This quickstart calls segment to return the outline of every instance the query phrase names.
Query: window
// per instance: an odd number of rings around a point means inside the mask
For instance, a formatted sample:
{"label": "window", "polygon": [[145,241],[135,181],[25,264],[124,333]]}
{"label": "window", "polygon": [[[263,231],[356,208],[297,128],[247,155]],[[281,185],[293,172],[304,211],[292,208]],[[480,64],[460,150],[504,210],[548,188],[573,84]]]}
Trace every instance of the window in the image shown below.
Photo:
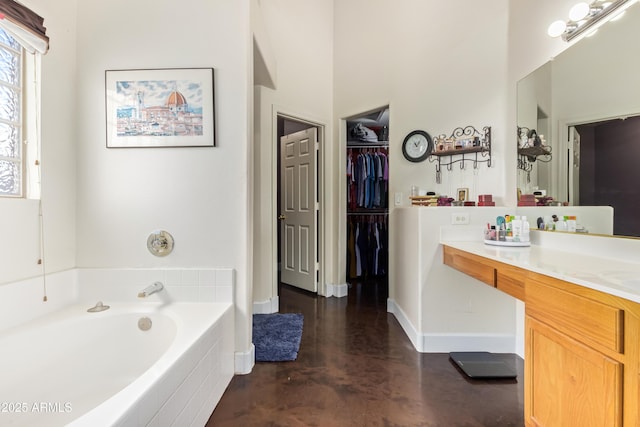
{"label": "window", "polygon": [[24,151],[22,145],[23,125],[22,121],[23,115],[23,89],[22,84],[23,80],[23,51],[22,46],[2,29],[0,29],[0,196],[24,196]]}
{"label": "window", "polygon": [[47,53],[49,46],[49,40],[43,23],[44,19],[29,9],[14,0],[0,0],[0,197],[17,197],[40,198],[39,154],[40,142],[39,120],[40,108],[40,70],[41,56]]}

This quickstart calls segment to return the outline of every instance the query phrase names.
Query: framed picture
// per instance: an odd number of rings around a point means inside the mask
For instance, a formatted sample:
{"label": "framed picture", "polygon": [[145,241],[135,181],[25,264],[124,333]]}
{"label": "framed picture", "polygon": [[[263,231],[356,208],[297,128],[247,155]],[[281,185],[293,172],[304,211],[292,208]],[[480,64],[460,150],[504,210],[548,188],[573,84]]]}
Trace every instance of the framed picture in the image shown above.
{"label": "framed picture", "polygon": [[460,201],[467,201],[468,199],[468,188],[458,188],[457,191],[457,200]]}
{"label": "framed picture", "polygon": [[147,69],[125,70],[105,70],[106,123],[106,148],[158,147],[215,147],[214,76],[214,68],[190,68],[188,69]]}

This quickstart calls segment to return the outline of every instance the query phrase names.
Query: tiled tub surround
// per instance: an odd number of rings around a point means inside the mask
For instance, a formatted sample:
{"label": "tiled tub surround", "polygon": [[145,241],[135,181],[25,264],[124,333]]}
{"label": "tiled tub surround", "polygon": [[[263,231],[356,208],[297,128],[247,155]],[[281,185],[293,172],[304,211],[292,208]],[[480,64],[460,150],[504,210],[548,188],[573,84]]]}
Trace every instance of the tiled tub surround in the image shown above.
{"label": "tiled tub surround", "polygon": [[[46,276],[48,302],[42,302],[42,278],[0,286],[0,321],[8,321],[0,335],[0,348],[12,350],[0,355],[0,362],[17,382],[5,378],[0,386],[0,402],[26,403],[27,413],[0,412],[0,425],[71,425],[75,426],[204,425],[234,374],[233,269],[77,269]],[[137,298],[137,293],[154,281],[164,282],[165,290],[144,299]],[[151,318],[153,324],[147,335],[138,329],[137,322],[142,315]],[[86,313],[87,309],[99,300],[112,307],[101,313]]]}

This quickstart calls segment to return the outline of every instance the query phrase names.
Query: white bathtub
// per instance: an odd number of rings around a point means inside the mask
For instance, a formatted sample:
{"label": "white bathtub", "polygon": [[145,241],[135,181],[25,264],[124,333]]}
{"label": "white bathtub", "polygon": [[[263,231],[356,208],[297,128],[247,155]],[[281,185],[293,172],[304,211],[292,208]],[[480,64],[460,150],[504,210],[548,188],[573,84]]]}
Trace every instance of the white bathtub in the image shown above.
{"label": "white bathtub", "polygon": [[[112,306],[109,310],[88,314],[89,305],[75,305],[11,329],[0,335],[0,421],[1,426],[85,426],[196,425],[203,426],[233,375],[233,312],[231,303],[104,303]],[[153,324],[146,332],[139,329],[138,319],[148,317]]]}

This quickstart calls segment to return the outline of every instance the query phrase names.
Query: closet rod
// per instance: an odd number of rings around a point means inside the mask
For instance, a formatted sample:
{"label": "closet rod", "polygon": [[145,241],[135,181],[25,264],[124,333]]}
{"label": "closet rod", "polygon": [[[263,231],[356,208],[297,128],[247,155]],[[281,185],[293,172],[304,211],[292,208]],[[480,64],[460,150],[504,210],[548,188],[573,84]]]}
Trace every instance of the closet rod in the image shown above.
{"label": "closet rod", "polygon": [[386,148],[390,147],[388,142],[384,143],[373,143],[353,144],[351,143],[347,144],[347,148]]}
{"label": "closet rod", "polygon": [[347,215],[388,215],[388,212],[348,212]]}

